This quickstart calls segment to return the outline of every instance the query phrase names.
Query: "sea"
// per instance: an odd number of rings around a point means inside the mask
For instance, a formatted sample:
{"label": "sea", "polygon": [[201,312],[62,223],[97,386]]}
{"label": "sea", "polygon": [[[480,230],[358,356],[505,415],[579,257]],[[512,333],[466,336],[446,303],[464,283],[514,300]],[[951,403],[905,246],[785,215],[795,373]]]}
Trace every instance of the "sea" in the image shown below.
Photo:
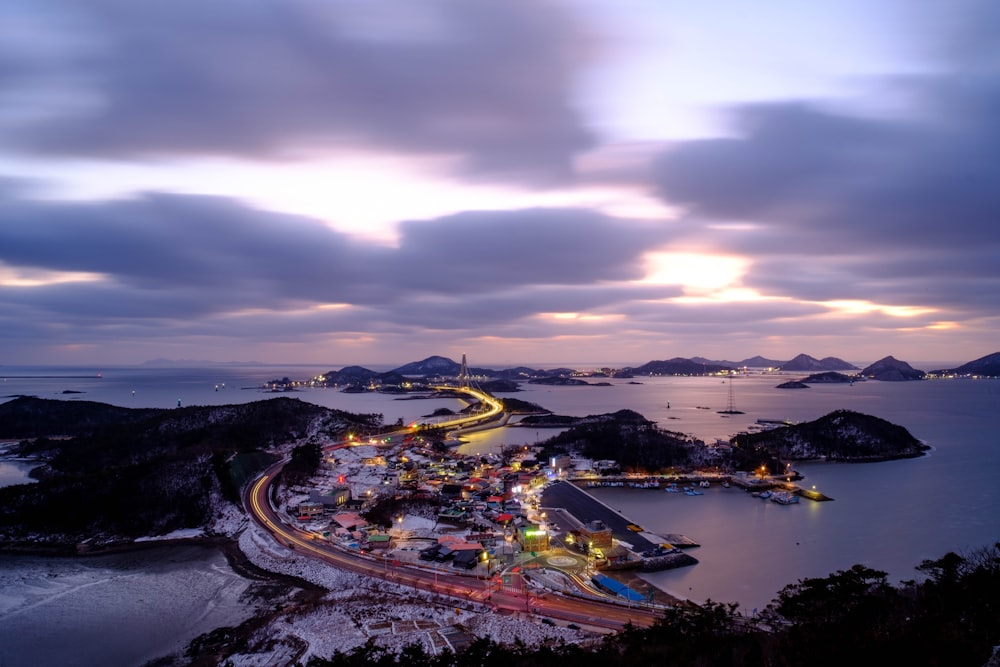
{"label": "sea", "polygon": [[[859,563],[885,572],[893,584],[921,578],[918,564],[954,551],[962,554],[1000,541],[1000,379],[938,379],[915,382],[856,382],[852,384],[811,385],[809,389],[777,389],[776,385],[805,374],[750,373],[728,380],[715,377],[644,377],[609,380],[610,386],[551,386],[526,384],[513,396],[560,414],[583,416],[631,408],[669,430],[710,441],[728,438],[760,420],[808,421],[838,409],[854,410],[899,424],[932,448],[925,457],[877,463],[796,463],[793,468],[804,477],[799,483],[834,499],[825,503],[807,500],[787,507],[758,499],[736,488],[714,487],[695,497],[647,490],[608,488],[590,490],[599,499],[653,534],[684,534],[700,545],[689,552],[699,561],[695,566],[643,575],[649,583],[683,599],[735,603],[748,616],[764,608],[783,587],[804,578],[823,577]],[[263,388],[268,381],[285,377],[304,380],[339,367],[281,365],[229,365],[192,368],[123,367],[111,368],[0,367],[0,403],[22,394],[66,400],[99,401],[124,406],[172,408],[181,405],[212,405],[265,400],[276,395]],[[8,640],[10,613],[29,625],[50,629],[52,636],[79,636],[77,625],[92,622],[93,613],[48,615],[64,587],[53,585],[49,603],[35,582],[7,577],[12,557],[19,573],[37,568],[51,584],[80,576],[75,562],[19,555],[0,560],[0,645]],[[382,414],[386,423],[416,421],[440,407],[461,408],[458,399],[401,400],[396,396],[374,393],[350,394],[333,389],[304,387],[282,395],[349,412]],[[464,436],[459,452],[482,455],[506,445],[538,443],[558,431],[514,425]],[[159,603],[152,591],[125,589],[108,596],[114,577],[98,586],[73,588],[83,610],[90,589],[100,605],[133,605],[137,595],[166,614],[190,615],[182,606]],[[0,484],[29,483],[30,461],[0,461]],[[194,569],[218,573],[219,562],[203,555],[188,561]],[[958,366],[960,362],[909,362],[925,370]],[[721,415],[730,403],[743,414]],[[220,577],[214,585],[224,590],[229,580]],[[206,623],[188,633],[213,629]],[[59,664],[36,658],[30,664]],[[0,654],[0,665],[15,664]]]}

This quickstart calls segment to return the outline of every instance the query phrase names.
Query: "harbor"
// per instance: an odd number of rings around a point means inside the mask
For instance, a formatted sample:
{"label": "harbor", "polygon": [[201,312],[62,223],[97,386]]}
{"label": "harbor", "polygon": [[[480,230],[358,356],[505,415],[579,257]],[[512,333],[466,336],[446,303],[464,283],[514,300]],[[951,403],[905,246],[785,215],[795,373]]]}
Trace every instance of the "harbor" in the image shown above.
{"label": "harbor", "polygon": [[679,475],[613,476],[574,478],[572,482],[584,488],[626,488],[643,489],[685,493],[689,495],[701,495],[700,490],[715,484],[725,487],[733,486],[744,490],[751,494],[767,492],[782,492],[817,502],[831,501],[835,500],[814,488],[804,487],[792,481],[801,477],[793,471],[789,474],[780,476],[742,473],[733,474],[713,473],[696,473]]}
{"label": "harbor", "polygon": [[[546,512],[556,516],[573,528],[564,532],[588,535],[588,531],[598,532],[611,538],[620,546],[632,554],[634,558],[609,559],[604,569],[627,569],[660,570],[696,564],[698,560],[681,550],[698,546],[696,541],[684,535],[659,535],[646,531],[620,512],[611,508],[570,482],[560,481],[546,487],[542,494],[541,503]],[[612,546],[610,538],[604,546],[610,550]]]}

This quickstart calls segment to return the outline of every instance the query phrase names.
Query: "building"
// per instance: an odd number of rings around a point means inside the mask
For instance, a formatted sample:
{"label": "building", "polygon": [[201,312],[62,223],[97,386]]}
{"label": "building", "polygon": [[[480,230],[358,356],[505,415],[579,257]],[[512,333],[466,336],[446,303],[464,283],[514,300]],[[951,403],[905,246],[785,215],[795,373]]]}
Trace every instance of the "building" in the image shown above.
{"label": "building", "polygon": [[549,549],[549,536],[548,532],[537,525],[529,523],[524,523],[518,527],[517,534],[517,540],[523,551],[533,551],[531,552],[546,551]]}
{"label": "building", "polygon": [[326,494],[321,494],[317,491],[310,492],[310,503],[318,503],[322,505],[325,511],[332,512],[337,510],[346,504],[351,498],[351,492],[349,487],[336,487]]}
{"label": "building", "polygon": [[558,470],[565,469],[571,466],[572,460],[568,454],[562,454],[550,457],[549,466],[554,470]]}
{"label": "building", "polygon": [[323,514],[325,509],[322,503],[318,502],[308,501],[299,504],[297,510],[300,520],[304,517],[312,518]]}
{"label": "building", "polygon": [[613,545],[613,531],[602,521],[594,520],[584,525],[579,531],[582,541],[588,548],[593,549],[610,550]]}

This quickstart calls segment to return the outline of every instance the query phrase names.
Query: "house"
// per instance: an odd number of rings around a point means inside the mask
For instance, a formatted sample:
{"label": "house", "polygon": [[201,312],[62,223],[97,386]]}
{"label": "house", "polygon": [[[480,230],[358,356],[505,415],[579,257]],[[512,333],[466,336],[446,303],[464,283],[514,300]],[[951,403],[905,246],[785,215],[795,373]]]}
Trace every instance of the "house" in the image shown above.
{"label": "house", "polygon": [[308,501],[299,504],[297,510],[299,517],[307,517],[311,518],[323,514],[325,509],[323,504],[319,502]]}
{"label": "house", "polygon": [[332,522],[342,530],[346,532],[353,532],[361,529],[367,526],[367,521],[357,514],[353,512],[339,512],[332,517]]}
{"label": "house", "polygon": [[389,548],[391,539],[389,535],[379,534],[371,534],[367,536],[367,543],[369,548],[373,550],[384,550]]}
{"label": "house", "polygon": [[481,555],[486,553],[480,548],[471,548],[473,549],[456,550],[452,565],[454,568],[471,569],[475,568],[481,559]]}

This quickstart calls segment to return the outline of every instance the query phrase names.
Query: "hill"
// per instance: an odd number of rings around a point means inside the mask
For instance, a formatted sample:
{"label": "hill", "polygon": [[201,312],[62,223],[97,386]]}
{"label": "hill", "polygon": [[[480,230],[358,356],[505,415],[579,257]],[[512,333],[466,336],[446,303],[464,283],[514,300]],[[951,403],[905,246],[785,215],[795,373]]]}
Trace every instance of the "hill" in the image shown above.
{"label": "hill", "polygon": [[739,361],[735,365],[739,367],[756,368],[774,368],[779,366],[784,362],[766,358],[758,355],[756,356]]}
{"label": "hill", "polygon": [[838,410],[813,421],[752,434],[740,434],[731,441],[736,447],[746,450],[765,450],[777,458],[787,460],[800,460],[821,459],[852,462],[889,460],[919,456],[929,448],[914,437],[904,428],[879,418],[847,410]]}
{"label": "hill", "polygon": [[[5,429],[9,422],[40,437],[20,445],[20,454],[43,457],[47,462],[39,471],[37,483],[0,488],[0,541],[71,545],[87,539],[93,544],[112,543],[189,528],[208,528],[229,502],[237,503],[240,483],[275,459],[310,443],[316,435],[340,433],[351,426],[379,427],[382,415],[355,415],[284,397],[237,405],[187,407],[168,410],[132,410],[99,404],[22,398],[3,405]],[[53,440],[45,436],[61,435],[74,431],[72,438]]]}
{"label": "hill", "polygon": [[881,381],[907,381],[924,379],[926,372],[915,369],[907,363],[896,359],[890,355],[864,368],[859,374],[865,377]]}
{"label": "hill", "polygon": [[701,375],[712,374],[734,370],[729,366],[706,363],[700,363],[690,359],[676,357],[669,360],[654,360],[630,370],[636,375]]}
{"label": "hill", "polygon": [[851,364],[838,358],[833,357],[829,357],[819,360],[805,354],[800,354],[792,359],[780,365],[780,370],[785,371],[802,371],[809,372],[826,371],[849,370],[856,370],[857,368]]}
{"label": "hill", "polygon": [[934,375],[950,375],[969,376],[992,377],[1000,377],[1000,351],[966,363],[954,369],[936,370],[930,373]]}
{"label": "hill", "polygon": [[[703,444],[683,435],[662,430],[639,413],[628,409],[609,414],[587,416],[578,420],[566,431],[544,442],[547,448],[571,452],[577,452],[590,459],[615,461],[624,472],[657,472],[692,464],[697,452],[703,450]],[[557,417],[550,417],[547,422],[554,425]]]}
{"label": "hill", "polygon": [[135,423],[164,412],[160,409],[141,409],[127,408],[89,401],[62,401],[29,397],[22,397],[0,404],[0,438],[12,439],[78,435],[107,425]]}

